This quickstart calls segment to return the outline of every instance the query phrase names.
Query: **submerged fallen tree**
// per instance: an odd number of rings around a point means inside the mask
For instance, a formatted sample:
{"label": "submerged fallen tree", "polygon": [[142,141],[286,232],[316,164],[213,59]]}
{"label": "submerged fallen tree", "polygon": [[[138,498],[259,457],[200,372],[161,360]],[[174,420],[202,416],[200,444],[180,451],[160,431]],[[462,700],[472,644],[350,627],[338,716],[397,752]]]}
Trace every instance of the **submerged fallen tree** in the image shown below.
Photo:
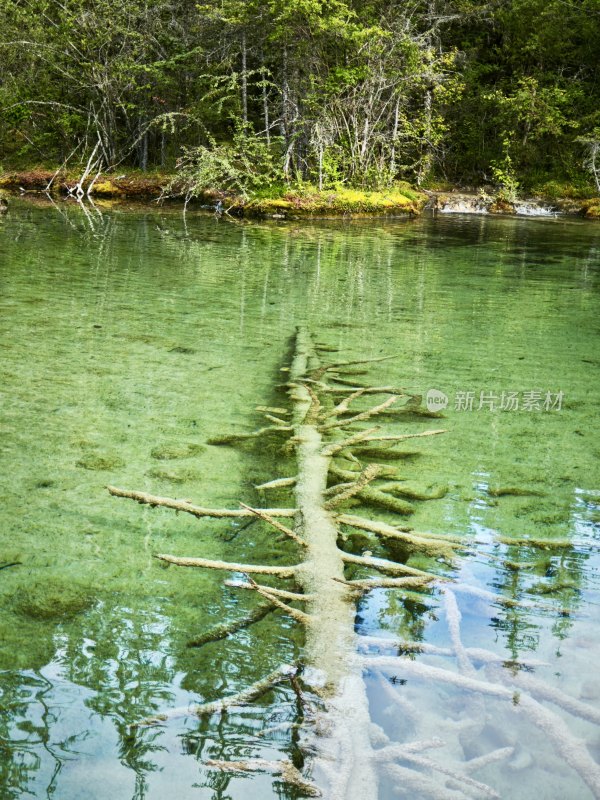
{"label": "submerged fallen tree", "polygon": [[[494,789],[471,778],[468,762],[452,770],[418,754],[432,746],[428,741],[396,745],[371,721],[365,675],[379,675],[391,700],[403,707],[403,700],[383,677],[393,669],[506,701],[515,698],[507,675],[491,672],[500,657],[484,650],[463,647],[460,637],[460,611],[445,578],[399,561],[348,552],[341,547],[342,532],[350,529],[402,547],[405,552],[427,555],[449,563],[466,544],[455,537],[414,532],[409,528],[348,513],[347,504],[358,502],[404,516],[412,507],[393,493],[401,478],[394,467],[369,460],[370,451],[378,458],[406,439],[443,434],[443,429],[393,435],[382,434],[370,421],[385,414],[403,398],[414,406],[415,399],[396,387],[346,386],[348,370],[364,361],[321,365],[308,332],[298,330],[287,386],[290,408],[262,408],[269,424],[253,433],[220,437],[214,444],[229,444],[275,433],[285,436],[295,455],[296,475],[277,478],[259,487],[264,492],[288,487],[295,499],[294,507],[258,509],[241,503],[241,509],[213,509],[150,494],[109,487],[110,494],[203,517],[247,517],[260,519],[296,544],[298,561],[289,565],[250,564],[160,553],[157,558],[177,566],[205,568],[245,574],[245,580],[229,580],[226,585],[259,594],[267,602],[238,625],[219,625],[212,638],[217,640],[279,608],[306,629],[304,684],[318,701],[306,716],[304,749],[311,757],[304,776],[289,761],[271,762],[262,759],[206,762],[213,768],[228,772],[267,771],[309,796],[323,795],[331,800],[377,800],[381,773],[423,797],[498,797]],[[409,642],[400,643],[359,636],[355,631],[355,602],[366,592],[378,587],[395,589],[409,597],[436,581],[444,597],[452,647],[443,649]],[[600,773],[581,741],[557,729],[556,717],[525,691],[530,683],[515,678],[521,700],[519,707],[545,733],[568,764],[580,774],[596,797],[600,797]],[[239,693],[195,707],[169,710],[136,724],[152,724],[187,715],[206,716],[248,703],[283,681],[290,681],[307,705],[311,702],[299,687],[295,667],[284,666]],[[458,671],[404,659],[405,654],[419,652],[456,659]],[[537,694],[588,720],[579,707],[547,689],[545,696],[537,685]],[[356,565],[381,574],[377,577],[347,580],[345,566]],[[282,587],[259,584],[250,576],[263,575],[289,582]],[[365,409],[352,412],[358,402],[378,395],[384,399]],[[491,753],[489,761],[511,757],[512,748],[504,748],[501,756]],[[370,652],[396,646],[398,651],[393,656]],[[418,492],[421,499],[434,499],[444,492]],[[478,661],[492,675],[486,679],[474,666]],[[442,774],[442,784],[422,771]],[[190,644],[198,646],[210,639],[210,635]]]}

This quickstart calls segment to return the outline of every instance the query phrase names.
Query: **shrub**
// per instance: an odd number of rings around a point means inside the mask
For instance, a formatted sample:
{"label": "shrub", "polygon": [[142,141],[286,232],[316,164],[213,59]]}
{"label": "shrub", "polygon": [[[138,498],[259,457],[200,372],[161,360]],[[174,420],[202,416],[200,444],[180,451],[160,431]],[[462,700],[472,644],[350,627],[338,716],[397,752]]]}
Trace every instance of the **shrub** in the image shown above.
{"label": "shrub", "polygon": [[185,148],[183,155],[177,162],[177,176],[165,190],[165,194],[183,196],[188,200],[202,196],[209,190],[238,194],[247,199],[250,194],[282,182],[283,178],[278,150],[279,140],[273,140],[270,146],[247,127],[238,127],[231,142],[219,144],[213,137],[208,136],[208,143],[198,146]]}

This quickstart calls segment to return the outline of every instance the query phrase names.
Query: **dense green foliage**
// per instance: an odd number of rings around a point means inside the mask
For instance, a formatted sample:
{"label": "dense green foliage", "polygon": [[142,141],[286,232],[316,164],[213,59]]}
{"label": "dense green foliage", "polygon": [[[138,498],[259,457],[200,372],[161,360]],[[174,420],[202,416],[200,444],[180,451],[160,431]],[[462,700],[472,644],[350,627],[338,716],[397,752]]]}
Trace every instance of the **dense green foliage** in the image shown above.
{"label": "dense green foliage", "polygon": [[551,180],[598,183],[596,159],[600,138],[600,0],[426,0],[354,2],[350,0],[177,0],[0,0],[0,164],[52,163],[85,164],[95,147],[96,166],[106,169],[123,165],[172,170],[177,159],[198,184],[217,183],[245,193],[273,183],[310,181],[316,185],[384,186],[404,178],[421,184],[436,179],[476,184],[494,183],[511,196],[520,184],[539,185]]}

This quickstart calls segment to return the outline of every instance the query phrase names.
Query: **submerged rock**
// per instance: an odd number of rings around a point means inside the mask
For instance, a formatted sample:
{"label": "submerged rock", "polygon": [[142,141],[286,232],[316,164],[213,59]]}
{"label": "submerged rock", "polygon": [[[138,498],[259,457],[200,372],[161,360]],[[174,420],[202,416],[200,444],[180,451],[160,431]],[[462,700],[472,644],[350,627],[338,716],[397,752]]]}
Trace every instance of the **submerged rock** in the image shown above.
{"label": "submerged rock", "polygon": [[494,214],[512,214],[516,213],[516,211],[514,203],[508,200],[501,197],[496,197],[493,201],[488,207],[488,212]]}
{"label": "submerged rock", "polygon": [[195,481],[199,480],[201,476],[199,471],[191,469],[170,469],[157,467],[147,471],[145,474],[149,477],[154,478],[168,482],[178,484],[190,481]]}
{"label": "submerged rock", "polygon": [[76,466],[85,469],[94,471],[111,470],[125,466],[125,462],[120,456],[111,454],[99,455],[101,454],[89,454],[84,456],[76,462]]}
{"label": "submerged rock", "polygon": [[63,620],[70,619],[87,610],[94,604],[95,597],[90,591],[88,587],[71,582],[62,581],[57,579],[50,579],[46,581],[39,581],[20,589],[14,600],[14,610],[19,614],[33,620]]}
{"label": "submerged rock", "polygon": [[33,484],[35,489],[39,489],[50,488],[54,487],[56,485],[56,481],[51,478],[42,478],[38,480]]}
{"label": "submerged rock", "polygon": [[195,443],[165,443],[155,447],[151,451],[152,458],[159,460],[172,460],[189,458],[201,453],[206,449],[203,445]]}
{"label": "submerged rock", "polygon": [[440,212],[444,214],[451,214],[456,213],[465,214],[487,214],[490,201],[489,197],[482,195],[478,195],[457,193],[451,194],[441,194],[433,197],[433,207]]}
{"label": "submerged rock", "polygon": [[453,192],[448,194],[434,194],[430,200],[430,207],[444,214],[458,213],[463,214],[505,214],[521,216],[533,216],[552,217],[559,213],[559,208],[555,205],[547,203],[538,199],[522,200],[517,199],[513,201],[501,196],[483,193],[476,194],[468,193]]}

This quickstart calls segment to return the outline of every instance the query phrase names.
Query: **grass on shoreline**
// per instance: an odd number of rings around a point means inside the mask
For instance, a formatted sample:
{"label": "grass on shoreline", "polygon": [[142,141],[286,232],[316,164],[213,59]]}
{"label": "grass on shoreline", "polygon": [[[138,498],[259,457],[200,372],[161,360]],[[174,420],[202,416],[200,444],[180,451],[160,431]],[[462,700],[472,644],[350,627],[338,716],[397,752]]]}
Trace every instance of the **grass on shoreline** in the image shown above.
{"label": "grass on shoreline", "polygon": [[[340,187],[320,190],[310,185],[291,187],[278,186],[259,192],[248,198],[228,192],[208,191],[201,197],[197,198],[198,202],[216,205],[219,200],[229,213],[253,216],[264,216],[277,218],[358,214],[419,214],[429,198],[426,194],[414,189],[407,183],[398,183],[391,188],[378,191]],[[173,175],[159,172],[147,173],[131,170],[122,175],[100,175],[93,185],[92,196],[97,198],[128,199],[159,199],[165,188],[173,183]],[[0,188],[44,192],[51,181],[49,192],[56,195],[66,194],[77,186],[79,177],[76,173],[58,172],[43,168],[35,168],[30,170],[8,171],[0,174]],[[91,179],[84,183],[84,190],[89,184]]]}
{"label": "grass on shoreline", "polygon": [[[240,216],[269,217],[277,219],[319,218],[348,216],[419,215],[432,195],[440,195],[439,191],[421,191],[404,182],[397,182],[391,187],[378,190],[359,189],[340,186],[319,190],[315,185],[274,186],[247,197],[224,191],[208,190],[196,202],[214,207],[218,203],[229,213]],[[100,175],[93,185],[92,194],[94,198],[109,200],[157,200],[162,197],[166,187],[176,185],[173,174],[159,171],[147,172],[129,170],[122,174]],[[30,169],[0,171],[0,188],[30,192],[43,192],[48,190],[53,195],[65,195],[77,186],[80,175],[73,171],[53,170],[46,167],[34,167]],[[549,181],[531,193],[534,198],[551,203],[564,213],[575,214],[591,219],[600,219],[600,198],[594,195],[592,188],[581,187],[555,181]],[[511,213],[511,207],[496,207],[492,204],[489,209],[493,213]],[[182,197],[165,197],[171,201],[183,201]],[[453,187],[449,187],[443,194],[453,194]],[[91,177],[84,184],[84,190],[91,181]]]}

